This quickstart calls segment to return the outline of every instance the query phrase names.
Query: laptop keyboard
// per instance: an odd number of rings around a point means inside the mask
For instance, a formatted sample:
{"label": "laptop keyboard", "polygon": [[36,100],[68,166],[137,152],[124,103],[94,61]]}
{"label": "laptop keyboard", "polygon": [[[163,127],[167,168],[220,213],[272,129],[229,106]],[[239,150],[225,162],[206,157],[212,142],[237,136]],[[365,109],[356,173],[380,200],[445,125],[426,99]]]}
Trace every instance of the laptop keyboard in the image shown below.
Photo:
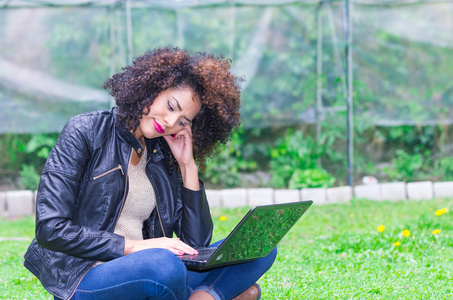
{"label": "laptop keyboard", "polygon": [[205,247],[201,248],[195,248],[198,252],[199,250],[199,254],[193,255],[185,254],[179,257],[186,259],[185,260],[207,261],[210,258],[217,248],[215,247],[207,248],[209,247]]}

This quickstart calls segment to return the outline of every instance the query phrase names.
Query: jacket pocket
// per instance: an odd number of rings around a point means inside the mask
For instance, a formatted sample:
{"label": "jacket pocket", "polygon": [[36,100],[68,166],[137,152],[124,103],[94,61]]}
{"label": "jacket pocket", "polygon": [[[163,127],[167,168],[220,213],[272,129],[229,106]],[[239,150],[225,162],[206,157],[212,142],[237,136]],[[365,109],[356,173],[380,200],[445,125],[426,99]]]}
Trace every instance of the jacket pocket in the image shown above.
{"label": "jacket pocket", "polygon": [[73,267],[74,261],[76,258],[68,255],[61,252],[53,251],[49,251],[45,257],[45,262],[43,266],[43,272],[45,272],[48,278],[53,280],[60,285],[61,284],[66,284],[70,278],[71,268]]}
{"label": "jacket pocket", "polygon": [[107,171],[93,177],[92,178],[93,181],[97,180],[109,174],[118,170],[120,170],[123,176],[124,174],[124,172],[121,164],[118,165],[118,166],[111,169]]}
{"label": "jacket pocket", "polygon": [[43,263],[43,256],[44,256],[42,247],[40,247],[37,243],[35,239],[34,239],[28,248],[27,252],[25,253],[24,258],[25,262],[24,263],[27,268],[28,269],[37,277],[39,278],[40,276],[39,274],[42,269]]}

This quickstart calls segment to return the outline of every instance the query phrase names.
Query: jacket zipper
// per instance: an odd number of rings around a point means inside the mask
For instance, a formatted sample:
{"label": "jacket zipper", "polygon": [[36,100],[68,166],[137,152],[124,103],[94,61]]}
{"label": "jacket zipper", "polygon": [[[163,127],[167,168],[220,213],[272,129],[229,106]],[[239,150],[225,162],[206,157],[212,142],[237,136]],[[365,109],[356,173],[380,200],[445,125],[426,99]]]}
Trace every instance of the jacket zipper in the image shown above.
{"label": "jacket zipper", "polygon": [[165,232],[161,218],[159,211],[157,197],[156,200],[156,208],[159,220],[164,236],[166,236]]}
{"label": "jacket zipper", "polygon": [[[121,169],[122,174],[125,175],[123,170],[121,164],[119,164],[118,167],[112,169],[100,175],[93,177],[93,180],[95,180],[112,172],[119,169],[120,171]],[[84,273],[84,274],[79,281],[69,299],[71,299],[77,290],[78,287],[86,274],[95,266],[96,262]],[[125,187],[125,191],[123,197],[121,206],[120,211],[120,215],[124,205],[124,201],[126,194],[126,190],[128,178],[126,175]],[[130,160],[132,157],[132,153],[131,151]],[[116,222],[117,223],[119,216],[116,221]],[[115,223],[115,228],[116,226],[116,224]]]}
{"label": "jacket zipper", "polygon": [[118,166],[101,174],[97,176],[93,177],[93,180],[96,180],[100,178],[117,170],[121,170],[122,175],[124,175],[124,170],[123,172],[122,166],[120,163]]}
{"label": "jacket zipper", "polygon": [[91,267],[85,272],[77,284],[76,287],[68,299],[71,299],[74,295],[77,290],[78,287],[86,274],[93,268],[96,263],[97,262],[93,263]]}
{"label": "jacket zipper", "polygon": [[[157,196],[156,194],[156,209],[158,216],[159,221],[162,231],[164,235],[165,236],[166,236],[162,221],[159,210]],[[153,180],[148,176],[149,181],[150,179],[151,184],[153,187],[154,190]],[[152,157],[149,157],[146,164],[147,165],[151,158]]]}
{"label": "jacket zipper", "polygon": [[[112,169],[105,172],[100,175],[93,177],[93,180],[99,179],[101,177],[113,172],[113,171],[120,170],[121,170],[121,174],[125,175],[124,174],[123,168],[120,163],[118,166],[118,167]],[[70,300],[77,290],[77,287],[79,287],[80,283],[88,272],[96,265],[96,261],[85,273],[79,281],[76,286],[76,287],[69,298]],[[120,214],[123,209],[124,203],[124,199],[126,196],[127,176],[126,177],[126,182],[124,185],[124,192],[123,199],[121,202]],[[116,219],[116,223],[117,223],[118,223],[118,219]],[[131,159],[132,157],[132,152],[131,154]],[[116,226],[116,224],[115,223],[115,228]]]}
{"label": "jacket zipper", "polygon": [[[123,196],[121,205],[119,213],[117,220],[116,218],[115,227],[113,228],[116,228],[117,223],[120,216],[123,208],[124,206],[126,196],[127,192],[128,177],[126,172],[126,177],[124,189],[124,194]],[[132,158],[133,153],[131,150],[130,158],[128,163],[129,165]],[[121,167],[121,165],[120,164],[117,168],[119,167],[121,170],[123,175],[125,175]]]}

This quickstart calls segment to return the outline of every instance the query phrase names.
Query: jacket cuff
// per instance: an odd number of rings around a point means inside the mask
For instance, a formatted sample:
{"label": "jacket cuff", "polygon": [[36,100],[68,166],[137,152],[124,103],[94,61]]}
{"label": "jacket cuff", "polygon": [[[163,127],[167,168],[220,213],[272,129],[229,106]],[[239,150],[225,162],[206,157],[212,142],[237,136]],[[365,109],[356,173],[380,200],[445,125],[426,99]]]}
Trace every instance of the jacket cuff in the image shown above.
{"label": "jacket cuff", "polygon": [[187,188],[182,185],[181,190],[181,191],[183,202],[186,202],[186,199],[192,199],[202,197],[202,196],[204,192],[204,185],[202,181],[200,180],[199,179],[200,190],[192,190]]}
{"label": "jacket cuff", "polygon": [[125,240],[126,239],[122,236],[119,237],[122,237],[115,240],[117,241],[115,246],[114,253],[118,256],[113,258],[113,259],[118,258],[124,256]]}

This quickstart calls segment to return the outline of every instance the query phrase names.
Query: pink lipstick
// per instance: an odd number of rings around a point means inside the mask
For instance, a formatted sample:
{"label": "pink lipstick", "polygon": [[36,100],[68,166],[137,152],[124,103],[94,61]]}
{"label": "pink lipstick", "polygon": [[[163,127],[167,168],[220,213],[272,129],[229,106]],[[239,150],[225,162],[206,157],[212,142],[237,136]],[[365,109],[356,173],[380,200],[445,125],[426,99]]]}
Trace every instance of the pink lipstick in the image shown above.
{"label": "pink lipstick", "polygon": [[154,125],[156,130],[158,131],[156,132],[163,133],[166,131],[159,125],[161,124],[159,124],[155,121],[154,120]]}

